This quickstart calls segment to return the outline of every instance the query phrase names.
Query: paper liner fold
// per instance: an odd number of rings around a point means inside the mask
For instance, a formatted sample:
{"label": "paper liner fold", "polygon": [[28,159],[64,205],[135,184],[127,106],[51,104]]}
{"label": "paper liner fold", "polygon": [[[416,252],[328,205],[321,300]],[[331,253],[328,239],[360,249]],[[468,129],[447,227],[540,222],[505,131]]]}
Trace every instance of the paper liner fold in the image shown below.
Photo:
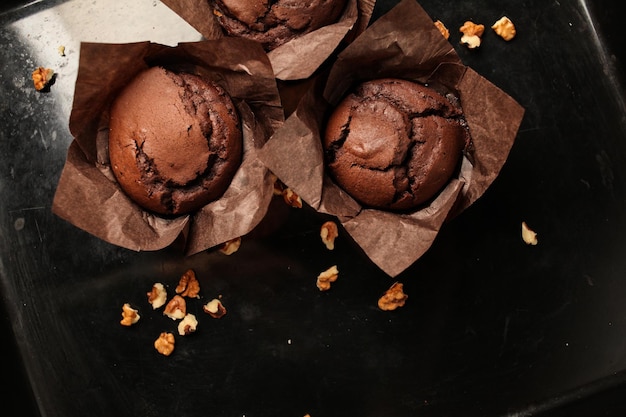
{"label": "paper liner fold", "polygon": [[[138,251],[150,251],[165,248],[178,239],[184,240],[185,254],[193,254],[250,232],[265,216],[273,194],[273,178],[266,167],[257,157],[256,152],[285,120],[275,79],[267,55],[257,43],[241,39],[226,39],[185,43],[172,47],[146,42],[122,44],[81,43],[79,67],[72,111],[70,117],[70,130],[74,137],[54,197],[52,210],[55,214],[89,233],[115,245]],[[230,185],[222,197],[191,214],[170,218],[145,211],[126,196],[117,183],[109,165],[108,152],[108,108],[118,92],[141,71],[156,65],[192,72],[217,82],[229,93],[241,116],[244,145],[243,160]]]}
{"label": "paper liner fold", "polygon": [[[330,67],[309,89],[285,123],[259,152],[259,157],[278,178],[300,195],[303,200],[317,211],[336,216],[349,234],[379,268],[392,277],[399,275],[424,254],[431,246],[446,220],[461,213],[482,195],[498,175],[508,156],[525,111],[515,100],[470,68],[463,65],[453,47],[434,26],[433,21],[415,0],[404,0],[373,23],[340,53]],[[458,173],[440,193],[427,205],[409,213],[396,213],[362,207],[325,174],[321,141],[325,117],[350,88],[363,81],[384,77],[396,77],[445,88],[460,99],[472,138],[472,145],[463,156]]]}

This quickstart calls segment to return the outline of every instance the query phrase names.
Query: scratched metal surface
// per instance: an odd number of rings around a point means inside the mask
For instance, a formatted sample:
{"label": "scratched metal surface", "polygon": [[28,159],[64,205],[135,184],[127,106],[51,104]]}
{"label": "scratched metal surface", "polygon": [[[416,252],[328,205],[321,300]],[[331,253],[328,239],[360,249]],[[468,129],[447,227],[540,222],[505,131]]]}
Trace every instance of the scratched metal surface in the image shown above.
{"label": "scratched metal surface", "polygon": [[[197,33],[157,0],[130,1],[72,1],[6,2],[0,15],[0,159],[0,284],[6,331],[15,348],[7,368],[33,392],[7,395],[6,402],[20,403],[22,416],[32,412],[47,416],[203,415],[224,416],[408,416],[496,416],[547,415],[565,404],[624,383],[626,340],[626,133],[622,41],[614,27],[611,1],[584,2],[472,0],[450,6],[434,0],[420,2],[432,18],[444,21],[453,33],[467,19],[489,23],[506,13],[518,26],[518,37],[509,44],[492,39],[473,53],[454,43],[463,61],[518,100],[527,110],[519,135],[502,173],[483,198],[444,229],[429,252],[400,277],[411,300],[403,309],[388,314],[376,310],[375,300],[391,283],[346,238],[331,255],[320,246],[317,234],[318,216],[309,210],[292,211],[283,226],[268,237],[248,242],[234,258],[205,253],[183,260],[175,251],[136,253],[108,245],[53,216],[49,207],[71,137],[67,127],[81,41],[126,42],[149,40],[166,44],[201,39]],[[172,285],[187,267],[193,267],[206,283],[205,290],[223,294],[230,310],[224,320],[208,322],[191,338],[183,340],[172,357],[161,357],[151,348],[154,335],[172,324],[145,308],[141,326],[127,330],[118,325],[122,302],[145,303],[145,290],[156,280]],[[31,86],[30,72],[39,64],[57,69],[58,78],[48,94],[37,93]],[[316,275],[331,263],[339,263],[343,275],[331,292],[320,294],[313,283]],[[539,245],[530,248],[520,240],[520,222],[527,221],[539,234]],[[376,17],[392,7],[396,1],[378,1]],[[66,56],[58,55],[58,45],[66,46]]]}

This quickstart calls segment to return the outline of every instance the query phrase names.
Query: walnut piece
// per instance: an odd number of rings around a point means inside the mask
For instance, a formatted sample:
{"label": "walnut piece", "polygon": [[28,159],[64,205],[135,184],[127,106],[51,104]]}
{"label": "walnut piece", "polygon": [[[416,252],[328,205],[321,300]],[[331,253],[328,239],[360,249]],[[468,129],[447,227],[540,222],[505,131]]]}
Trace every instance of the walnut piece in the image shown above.
{"label": "walnut piece", "polygon": [[336,223],[332,221],[328,221],[321,225],[320,235],[322,242],[326,245],[327,249],[332,250],[334,249],[334,244],[335,240],[338,236],[338,228]]}
{"label": "walnut piece", "polygon": [[470,21],[466,21],[459,29],[459,31],[464,34],[461,38],[461,43],[472,49],[479,47],[481,44],[481,38],[484,32],[484,25],[474,23]]}
{"label": "walnut piece", "polygon": [[334,265],[318,275],[316,283],[317,286],[320,291],[326,291],[330,289],[331,283],[337,281],[339,271],[336,265]]}
{"label": "walnut piece", "polygon": [[291,206],[297,208],[302,208],[302,201],[300,196],[291,189],[291,188],[288,187],[283,190],[282,194],[283,194],[284,201]]}
{"label": "walnut piece", "polygon": [[232,239],[225,242],[221,245],[219,251],[224,254],[226,255],[230,255],[238,251],[241,245],[241,237],[237,237],[237,238]]}
{"label": "walnut piece", "polygon": [[495,32],[498,35],[506,41],[512,40],[516,35],[516,29],[512,21],[508,17],[504,16],[494,23],[491,27]]}
{"label": "walnut piece", "polygon": [[151,291],[147,293],[148,302],[151,304],[153,309],[157,309],[161,307],[166,304],[167,298],[167,292],[163,284],[159,283],[155,283],[152,287]]}
{"label": "walnut piece", "polygon": [[64,45],[60,45],[57,49],[58,52],[60,56],[64,57],[66,56],[65,51],[66,49]]}
{"label": "walnut piece", "polygon": [[163,314],[169,317],[174,320],[181,319],[186,315],[186,302],[184,298],[180,295],[176,295],[166,304]]}
{"label": "walnut piece", "polygon": [[271,175],[273,179],[273,195],[278,196],[282,196],[284,191],[286,187],[284,183],[274,174],[272,173]]}
{"label": "walnut piece", "polygon": [[177,286],[175,289],[175,292],[183,297],[195,298],[199,298],[200,284],[196,277],[195,271],[192,269],[188,269],[181,277]]}
{"label": "walnut piece", "polygon": [[175,338],[173,334],[168,332],[162,332],[156,340],[155,339],[154,345],[155,349],[161,354],[165,356],[169,356],[174,350],[175,344]]}
{"label": "walnut piece", "polygon": [[43,90],[51,81],[54,75],[54,71],[52,69],[41,67],[39,67],[32,72],[32,78],[34,85],[35,89],[39,91]]}
{"label": "walnut piece", "polygon": [[525,243],[531,245],[537,245],[538,243],[537,233],[530,229],[528,225],[523,220],[522,224],[521,231],[522,238]]}
{"label": "walnut piece", "polygon": [[132,308],[129,303],[125,303],[122,307],[122,318],[120,322],[123,326],[130,326],[138,322],[141,316],[138,314],[138,310]]}
{"label": "walnut piece", "polygon": [[194,314],[189,313],[185,315],[185,317],[179,322],[178,327],[178,333],[182,336],[186,336],[196,331],[198,322]]}
{"label": "walnut piece", "polygon": [[203,306],[203,311],[210,315],[211,317],[216,318],[221,318],[226,314],[227,310],[223,305],[220,299],[216,298],[213,299]]}
{"label": "walnut piece", "polygon": [[378,307],[382,310],[387,311],[394,310],[405,305],[405,303],[408,297],[403,291],[403,283],[396,282],[379,298],[378,303]]}
{"label": "walnut piece", "polygon": [[446,40],[449,39],[449,35],[450,35],[449,31],[444,24],[440,20],[436,20],[434,23],[434,24],[444,37]]}

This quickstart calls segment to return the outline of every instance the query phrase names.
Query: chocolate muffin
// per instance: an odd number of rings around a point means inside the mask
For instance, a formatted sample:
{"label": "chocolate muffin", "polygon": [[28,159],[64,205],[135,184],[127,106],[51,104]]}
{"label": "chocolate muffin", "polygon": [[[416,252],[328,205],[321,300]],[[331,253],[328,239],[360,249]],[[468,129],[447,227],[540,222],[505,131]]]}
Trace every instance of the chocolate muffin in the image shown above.
{"label": "chocolate muffin", "polygon": [[270,51],[297,37],[338,21],[348,0],[216,0],[210,0],[219,23],[227,35],[247,38],[260,42],[266,51]]}
{"label": "chocolate muffin", "polygon": [[449,181],[458,168],[463,151],[470,142],[470,135],[458,101],[441,94],[431,88],[418,83],[399,79],[387,78],[373,80],[362,83],[343,99],[332,112],[327,122],[323,142],[327,168],[337,184],[362,205],[382,210],[399,211],[414,209],[432,199]]}
{"label": "chocolate muffin", "polygon": [[238,113],[230,97],[221,87],[194,74],[178,73],[159,67],[153,67],[138,74],[118,95],[111,106],[109,129],[109,156],[112,170],[120,186],[131,199],[145,209],[163,215],[179,215],[192,212],[220,197],[228,187],[241,162],[243,145],[242,132]]}

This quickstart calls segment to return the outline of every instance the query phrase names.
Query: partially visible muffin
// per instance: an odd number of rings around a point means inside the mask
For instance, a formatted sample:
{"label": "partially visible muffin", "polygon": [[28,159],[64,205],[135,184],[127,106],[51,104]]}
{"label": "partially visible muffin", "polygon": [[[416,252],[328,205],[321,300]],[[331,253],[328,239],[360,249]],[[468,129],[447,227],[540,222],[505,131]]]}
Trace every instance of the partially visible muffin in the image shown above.
{"label": "partially visible muffin", "polygon": [[243,141],[239,115],[228,93],[217,84],[190,73],[178,73],[159,67],[153,67],[138,74],[118,95],[111,105],[109,129],[109,155],[112,170],[120,186],[131,199],[145,209],[163,215],[178,215],[190,213],[221,197],[230,184],[241,162],[243,149]]}
{"label": "partially visible muffin", "polygon": [[270,51],[297,37],[338,21],[348,1],[347,0],[225,0],[209,0],[213,7],[219,23],[227,35],[242,37],[254,40],[261,43],[266,51]]}
{"label": "partially visible muffin", "polygon": [[359,85],[340,102],[332,112],[327,122],[323,139],[326,166],[337,184],[362,205],[383,210],[400,211],[414,209],[432,199],[449,181],[458,168],[463,151],[470,144],[470,135],[458,100],[450,99],[431,88],[415,82],[392,78],[370,80]]}

